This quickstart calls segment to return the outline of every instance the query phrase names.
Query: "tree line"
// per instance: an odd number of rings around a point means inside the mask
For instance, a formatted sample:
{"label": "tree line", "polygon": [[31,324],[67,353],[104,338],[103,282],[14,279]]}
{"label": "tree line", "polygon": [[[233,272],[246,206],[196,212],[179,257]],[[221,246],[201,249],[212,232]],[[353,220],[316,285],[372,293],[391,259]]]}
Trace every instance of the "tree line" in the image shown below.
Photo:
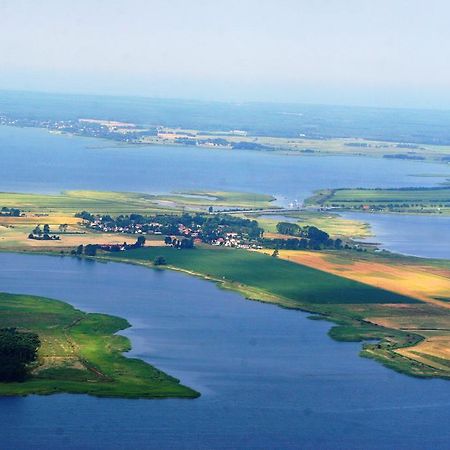
{"label": "tree line", "polygon": [[290,236],[294,236],[290,239],[264,239],[263,241],[266,246],[274,246],[280,249],[309,249],[318,250],[326,248],[331,248],[340,249],[343,245],[342,239],[331,239],[328,233],[314,226],[307,225],[303,227],[297,224],[288,222],[279,222],[276,226],[278,233]]}
{"label": "tree line", "polygon": [[0,215],[4,216],[19,217],[20,217],[21,213],[21,211],[20,209],[14,208],[2,207],[0,211]]}
{"label": "tree line", "polygon": [[0,330],[0,381],[5,382],[24,381],[29,374],[28,365],[36,360],[40,341],[37,334],[29,332],[20,332],[15,328],[4,328]]}

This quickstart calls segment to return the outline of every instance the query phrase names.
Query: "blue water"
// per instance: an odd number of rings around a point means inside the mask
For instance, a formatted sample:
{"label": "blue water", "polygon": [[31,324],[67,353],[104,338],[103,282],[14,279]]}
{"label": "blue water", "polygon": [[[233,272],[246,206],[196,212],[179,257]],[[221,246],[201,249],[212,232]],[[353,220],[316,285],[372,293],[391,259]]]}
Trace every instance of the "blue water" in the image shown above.
{"label": "blue water", "polygon": [[[341,217],[370,224],[370,237],[357,239],[358,241],[376,243],[378,248],[401,254],[427,258],[450,259],[450,216],[432,216],[385,214],[354,212],[338,212]],[[299,219],[284,215],[260,215],[260,217],[286,222],[297,223]]]}
{"label": "blue water", "polygon": [[332,157],[294,156],[247,151],[214,150],[185,147],[155,146],[115,146],[109,141],[49,134],[46,130],[28,128],[0,127],[0,190],[8,191],[53,193],[69,189],[83,189],[129,191],[153,193],[187,190],[229,190],[266,193],[280,198],[282,202],[299,201],[310,195],[315,189],[342,187],[385,187],[430,186],[440,182],[440,178],[411,176],[425,171],[450,176],[450,166],[417,162],[345,156]]}
{"label": "blue water", "polygon": [[98,449],[259,448],[264,449],[295,448],[328,449],[372,448],[399,449],[448,448],[450,440],[450,383],[442,380],[421,380],[398,374],[358,355],[360,344],[334,342],[327,335],[330,323],[307,320],[305,313],[245,300],[237,294],[219,289],[212,283],[182,274],[111,263],[105,264],[68,258],[6,254],[0,254],[0,286],[4,291],[42,295],[63,299],[85,310],[116,314],[127,318],[134,326],[125,333],[132,339],[134,348],[131,355],[143,358],[202,392],[202,396],[195,400],[137,400],[99,399],[81,395],[59,395],[48,397],[0,398],[0,449]]}
{"label": "blue water", "polygon": [[450,217],[446,216],[433,216],[382,214],[354,212],[340,213],[343,217],[369,223],[371,227],[372,236],[362,240],[379,243],[381,248],[397,253],[414,256],[445,259],[450,259]]}
{"label": "blue water", "polygon": [[[417,162],[342,156],[333,157],[291,156],[248,151],[210,150],[186,147],[154,146],[119,146],[109,141],[61,135],[53,135],[42,129],[4,127],[0,128],[0,191],[55,193],[70,189],[107,190],[157,193],[192,190],[229,190],[266,193],[277,197],[278,204],[286,205],[295,200],[301,201],[319,188],[433,186],[450,176],[450,166]],[[407,237],[405,244],[407,253],[423,256],[450,258],[447,234],[443,236],[445,246],[440,244],[430,232],[420,229],[420,239],[410,239],[404,227],[409,218],[383,228],[384,233],[377,233],[377,239],[387,248],[398,251],[404,246],[390,245]],[[424,227],[440,228],[442,221],[427,216],[424,220]],[[424,172],[442,174],[442,178],[415,176]],[[367,221],[372,224],[372,217],[366,217]],[[379,227],[375,220],[372,225]],[[388,220],[395,222],[396,218]]]}
{"label": "blue water", "polygon": [[[0,399],[0,449],[149,448],[448,448],[450,411],[449,383],[439,380],[418,380],[397,374],[372,361],[357,357],[360,345],[337,343],[327,337],[329,323],[308,321],[305,314],[244,300],[237,294],[220,290],[213,284],[181,274],[116,264],[103,264],[73,259],[0,254],[0,290],[49,296],[65,300],[85,310],[115,314],[127,318],[134,326],[125,332],[133,341],[132,355],[143,358],[202,392],[202,398],[195,400],[138,401],[102,399],[71,395]],[[277,195],[284,202],[303,199],[316,189],[327,187],[392,187],[432,185],[441,180],[409,176],[424,172],[443,173],[450,172],[446,166],[413,162],[351,157],[305,157],[173,147],[115,147],[110,142],[76,137],[50,135],[44,130],[0,127],[0,190],[28,192],[58,192],[65,189],[93,189],[156,192],[194,189],[243,190]]]}

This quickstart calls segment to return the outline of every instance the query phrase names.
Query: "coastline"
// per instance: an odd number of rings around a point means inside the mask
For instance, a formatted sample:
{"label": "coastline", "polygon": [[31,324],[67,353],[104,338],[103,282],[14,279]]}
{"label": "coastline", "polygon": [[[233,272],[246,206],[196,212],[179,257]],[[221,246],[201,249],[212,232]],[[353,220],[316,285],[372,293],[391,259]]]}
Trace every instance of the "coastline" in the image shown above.
{"label": "coastline", "polygon": [[[214,282],[219,288],[233,291],[238,293],[248,300],[272,304],[283,308],[298,310],[317,315],[312,316],[312,320],[323,319],[337,324],[329,331],[329,336],[335,340],[343,342],[365,342],[359,355],[373,359],[398,372],[422,378],[436,378],[450,379],[450,373],[439,373],[432,367],[419,363],[415,360],[396,353],[393,358],[393,352],[399,349],[413,347],[426,338],[415,333],[380,326],[344,311],[340,308],[336,309],[329,306],[314,306],[309,303],[299,303],[290,299],[276,295],[266,291],[231,280],[225,280],[198,272],[174,266],[168,265],[161,268],[147,262],[118,258],[112,258],[100,256],[91,259],[103,262],[117,262],[142,266],[156,270],[173,270],[208,281]],[[369,343],[374,340],[379,342],[375,344]]]}
{"label": "coastline", "polygon": [[[236,292],[246,299],[275,305],[287,309],[298,310],[313,314],[310,318],[314,320],[326,320],[335,324],[328,333],[333,340],[344,342],[363,342],[359,356],[373,359],[391,369],[404,374],[422,378],[437,378],[450,379],[450,373],[425,364],[397,351],[410,350],[424,341],[425,337],[413,331],[408,331],[382,326],[367,320],[358,313],[354,313],[343,304],[313,304],[305,302],[300,302],[271,292],[257,286],[253,286],[231,279],[226,279],[199,271],[187,269],[176,265],[156,266],[150,261],[135,259],[130,259],[125,256],[115,257],[103,254],[94,257],[84,256],[71,256],[104,263],[112,262],[142,266],[154,270],[162,270],[166,269],[176,271],[208,281],[214,282],[219,288]],[[70,255],[62,255],[53,251],[33,251],[25,250],[12,252],[5,249],[1,253],[14,253],[40,256],[65,257]],[[84,392],[76,389],[69,391],[65,388],[56,389],[53,385],[50,389],[32,393],[47,394],[57,392]],[[140,396],[123,394],[118,396],[126,398],[140,398]],[[164,395],[143,396],[147,398],[171,397]],[[423,258],[411,258],[419,263]],[[10,395],[23,395],[23,392],[17,392]],[[412,260],[405,256],[399,259]],[[92,392],[85,392],[92,395],[98,395]],[[123,345],[129,347],[129,341]],[[188,397],[195,397],[200,394],[196,394]]]}
{"label": "coastline", "polygon": [[138,399],[177,398],[196,398],[200,396],[198,392],[181,384],[179,380],[161,371],[140,359],[125,356],[132,348],[130,338],[116,333],[131,327],[130,323],[125,319],[107,314],[93,313],[86,313],[75,308],[68,303],[59,300],[27,295],[0,293],[0,306],[3,316],[0,321],[2,327],[17,327],[38,334],[41,342],[38,352],[37,361],[30,365],[31,374],[25,381],[0,383],[0,396],[48,395],[61,393],[78,394],[85,394],[98,397]]}

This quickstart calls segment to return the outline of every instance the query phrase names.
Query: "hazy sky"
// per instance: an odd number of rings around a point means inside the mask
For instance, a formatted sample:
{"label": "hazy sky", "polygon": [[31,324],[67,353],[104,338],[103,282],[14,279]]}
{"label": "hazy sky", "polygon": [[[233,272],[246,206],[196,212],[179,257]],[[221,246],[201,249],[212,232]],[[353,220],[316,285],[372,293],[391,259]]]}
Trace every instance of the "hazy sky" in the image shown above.
{"label": "hazy sky", "polygon": [[280,101],[399,106],[440,107],[450,108],[450,2],[446,0],[148,0],[0,0],[0,89],[34,90],[118,94],[227,100]]}

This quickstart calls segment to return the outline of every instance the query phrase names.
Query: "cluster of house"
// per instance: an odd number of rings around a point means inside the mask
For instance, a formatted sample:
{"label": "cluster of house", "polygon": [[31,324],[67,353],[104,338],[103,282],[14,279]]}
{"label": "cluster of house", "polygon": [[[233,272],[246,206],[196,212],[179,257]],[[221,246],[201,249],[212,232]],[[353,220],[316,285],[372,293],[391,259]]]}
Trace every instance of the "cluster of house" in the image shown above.
{"label": "cluster of house", "polygon": [[[109,223],[102,220],[102,218],[96,218],[92,221],[85,224],[87,227],[101,232],[146,235],[158,235],[175,236],[192,239],[194,243],[206,242],[213,245],[237,248],[253,249],[262,248],[258,243],[250,242],[242,234],[235,232],[225,232],[222,225],[218,225],[216,230],[210,235],[206,235],[201,225],[195,224],[189,227],[181,223],[169,225],[157,222],[153,222],[142,224],[133,223],[123,226],[118,225],[113,222]],[[119,251],[126,250],[130,247],[125,243],[121,244],[107,244],[99,246],[102,250],[111,251]],[[173,238],[174,242],[177,240]]]}
{"label": "cluster of house", "polygon": [[181,223],[177,225],[178,229],[179,235],[196,239],[199,239],[202,229],[200,225],[195,225],[195,229],[188,227]]}
{"label": "cluster of house", "polygon": [[220,237],[212,241],[211,244],[217,246],[222,246],[235,248],[250,249],[262,249],[263,247],[256,243],[250,243],[243,239],[241,235],[238,233],[229,232],[231,233],[225,233],[224,237]]}
{"label": "cluster of house", "polygon": [[91,222],[87,223],[86,226],[95,230],[107,233],[113,233],[136,234],[145,234],[146,232],[149,234],[163,234],[160,232],[150,231],[144,231],[143,227],[153,226],[154,227],[163,226],[157,223],[147,224],[132,224],[125,226],[121,226],[114,224],[110,224],[101,220],[101,218],[97,218]]}

